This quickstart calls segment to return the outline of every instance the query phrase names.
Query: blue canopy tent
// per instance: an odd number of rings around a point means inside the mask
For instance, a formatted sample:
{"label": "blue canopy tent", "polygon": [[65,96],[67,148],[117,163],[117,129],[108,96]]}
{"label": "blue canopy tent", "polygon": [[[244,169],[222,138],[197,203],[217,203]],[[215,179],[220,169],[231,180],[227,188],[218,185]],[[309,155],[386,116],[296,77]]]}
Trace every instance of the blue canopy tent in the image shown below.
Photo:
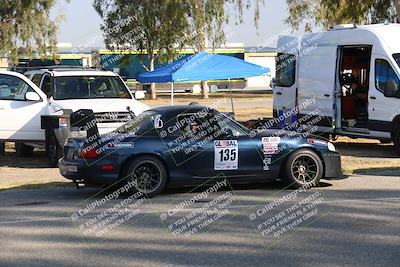
{"label": "blue canopy tent", "polygon": [[174,62],[168,65],[151,72],[142,73],[138,76],[138,80],[143,84],[156,83],[171,83],[171,104],[173,104],[173,87],[175,82],[190,82],[197,81],[220,80],[228,80],[238,78],[246,78],[264,75],[270,71],[270,69],[250,63],[234,57],[200,52],[191,56]]}

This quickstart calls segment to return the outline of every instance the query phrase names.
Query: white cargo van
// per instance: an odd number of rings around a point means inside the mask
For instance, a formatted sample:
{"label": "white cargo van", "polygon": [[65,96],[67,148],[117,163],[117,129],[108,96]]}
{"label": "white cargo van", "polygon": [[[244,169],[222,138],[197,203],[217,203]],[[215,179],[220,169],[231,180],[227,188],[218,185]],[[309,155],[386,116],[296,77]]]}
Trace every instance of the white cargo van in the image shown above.
{"label": "white cargo van", "polygon": [[347,136],[355,138],[369,138],[378,139],[384,142],[393,140],[397,150],[400,154],[400,24],[380,24],[357,27],[353,25],[339,25],[325,32],[305,34],[302,38],[283,36],[278,41],[278,53],[276,65],[276,79],[274,83],[274,117],[288,120],[288,116],[281,116],[294,109],[297,111],[297,121],[304,126],[308,127],[312,124],[317,127],[319,133]]}

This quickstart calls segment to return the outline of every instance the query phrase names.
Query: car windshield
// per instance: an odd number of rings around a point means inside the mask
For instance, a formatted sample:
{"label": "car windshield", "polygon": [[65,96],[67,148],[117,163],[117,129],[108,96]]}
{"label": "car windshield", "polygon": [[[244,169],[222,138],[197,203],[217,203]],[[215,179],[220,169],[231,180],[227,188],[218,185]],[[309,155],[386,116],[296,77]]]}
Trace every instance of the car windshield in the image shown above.
{"label": "car windshield", "polygon": [[154,123],[152,123],[156,115],[156,112],[152,111],[144,111],[144,112],[137,116],[135,118],[128,122],[123,125],[116,130],[116,132],[126,134],[130,133],[135,134],[141,131],[152,128],[153,124]]}
{"label": "car windshield", "polygon": [[25,100],[25,94],[28,92],[34,92],[34,91],[26,82],[19,78],[14,76],[4,74],[0,74],[0,100],[14,100],[21,101]]}
{"label": "car windshield", "polygon": [[126,87],[119,77],[111,76],[70,76],[68,77],[55,77],[55,87],[54,98],[55,100],[76,99],[111,98],[132,98]]}
{"label": "car windshield", "polygon": [[400,67],[400,53],[395,53],[397,54],[393,54],[393,56],[398,66]]}

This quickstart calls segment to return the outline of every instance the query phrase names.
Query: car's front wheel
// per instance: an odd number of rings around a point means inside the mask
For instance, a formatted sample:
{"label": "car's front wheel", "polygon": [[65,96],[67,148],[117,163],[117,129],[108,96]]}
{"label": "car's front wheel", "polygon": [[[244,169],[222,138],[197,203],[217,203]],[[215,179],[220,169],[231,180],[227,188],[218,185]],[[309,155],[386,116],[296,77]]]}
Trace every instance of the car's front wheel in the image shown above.
{"label": "car's front wheel", "polygon": [[48,158],[49,165],[52,167],[57,167],[59,159],[62,157],[62,149],[53,131],[50,131],[47,137],[46,144],[46,150]]}
{"label": "car's front wheel", "polygon": [[4,142],[0,142],[0,156],[4,156],[5,154],[5,143]]}
{"label": "car's front wheel", "polygon": [[310,150],[306,149],[300,149],[291,154],[287,159],[284,171],[284,182],[289,185],[295,188],[318,186],[319,182],[323,175],[323,165],[322,161],[318,155],[314,152]]}
{"label": "car's front wheel", "polygon": [[125,174],[126,182],[133,182],[134,190],[144,194],[143,195],[147,197],[151,197],[155,196],[159,194],[165,189],[167,181],[168,174],[166,169],[163,163],[158,159],[154,157],[150,156],[145,156],[133,159],[127,168]]}
{"label": "car's front wheel", "polygon": [[16,155],[19,157],[31,157],[33,155],[34,147],[26,145],[23,143],[15,143]]}

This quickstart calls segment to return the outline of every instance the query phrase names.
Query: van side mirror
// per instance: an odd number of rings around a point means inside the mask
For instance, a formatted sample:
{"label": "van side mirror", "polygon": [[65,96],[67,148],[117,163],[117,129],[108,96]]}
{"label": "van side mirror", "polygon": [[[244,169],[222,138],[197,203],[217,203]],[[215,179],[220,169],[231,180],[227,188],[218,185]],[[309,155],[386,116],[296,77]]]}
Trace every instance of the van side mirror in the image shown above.
{"label": "van side mirror", "polygon": [[387,97],[395,97],[398,90],[398,88],[397,83],[393,80],[387,80],[384,85],[384,96]]}
{"label": "van side mirror", "polygon": [[27,92],[25,95],[25,99],[28,101],[40,101],[41,99],[39,95],[35,92]]}
{"label": "van side mirror", "polygon": [[137,92],[136,90],[134,96],[136,100],[144,99],[145,97],[145,91],[139,90]]}

